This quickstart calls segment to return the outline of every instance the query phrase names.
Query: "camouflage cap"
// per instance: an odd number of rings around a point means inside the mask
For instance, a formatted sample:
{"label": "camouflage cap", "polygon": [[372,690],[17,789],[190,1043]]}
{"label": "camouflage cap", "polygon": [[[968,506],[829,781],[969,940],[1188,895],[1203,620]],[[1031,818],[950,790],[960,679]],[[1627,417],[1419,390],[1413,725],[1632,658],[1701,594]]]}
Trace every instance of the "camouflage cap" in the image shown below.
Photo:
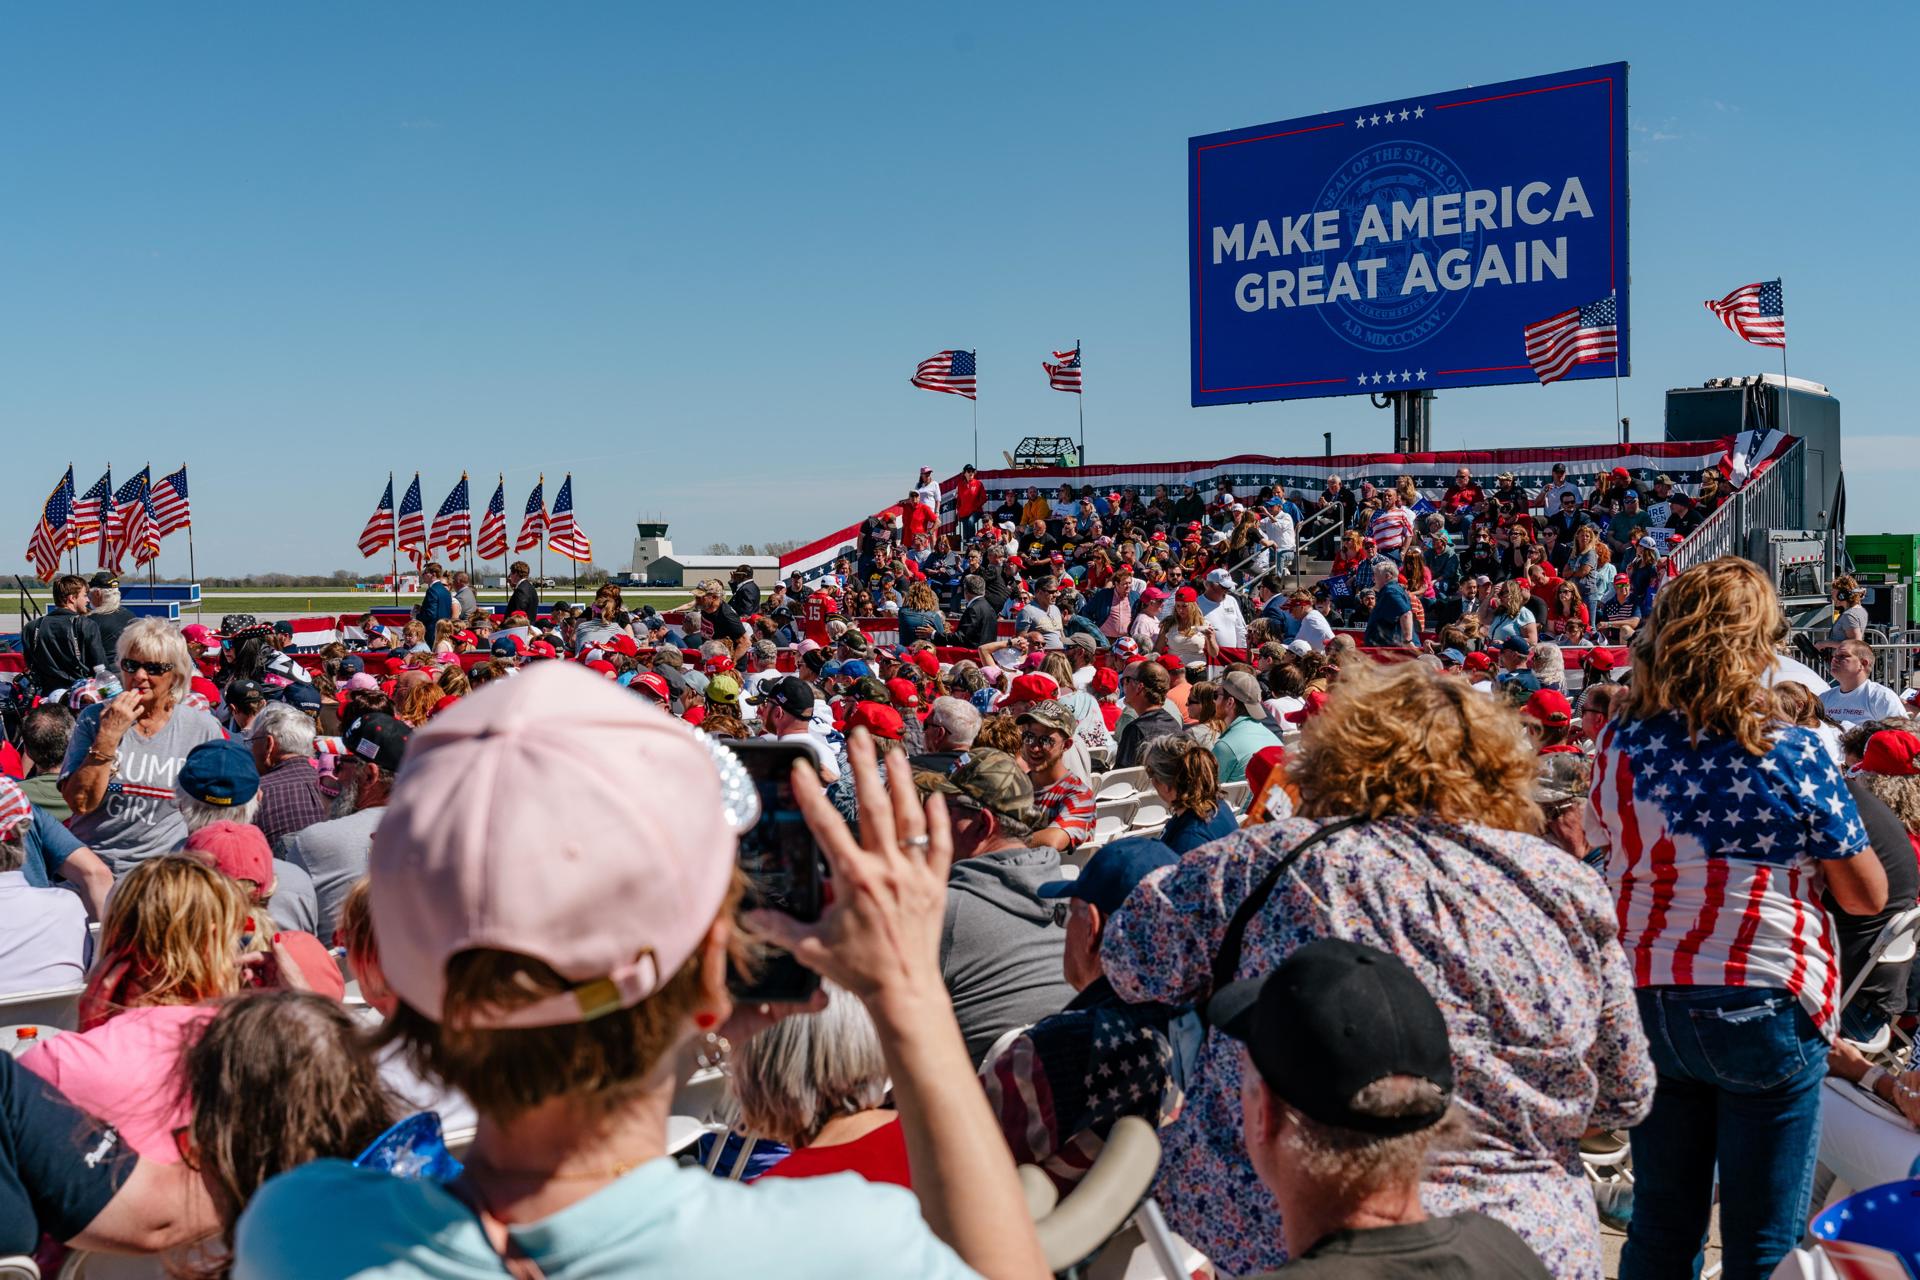
{"label": "camouflage cap", "polygon": [[938,778],[932,788],[944,794],[960,796],[982,809],[1030,828],[1035,815],[1033,790],[1029,777],[1010,754],[990,748],[980,748],[971,752],[966,762],[949,776]]}
{"label": "camouflage cap", "polygon": [[1056,699],[1035,704],[1017,716],[1017,723],[1035,722],[1060,733],[1070,741],[1076,734],[1079,722],[1075,711],[1065,702]]}
{"label": "camouflage cap", "polygon": [[864,676],[856,680],[851,688],[855,701],[877,703],[883,705],[891,705],[892,701],[885,683],[875,676]]}

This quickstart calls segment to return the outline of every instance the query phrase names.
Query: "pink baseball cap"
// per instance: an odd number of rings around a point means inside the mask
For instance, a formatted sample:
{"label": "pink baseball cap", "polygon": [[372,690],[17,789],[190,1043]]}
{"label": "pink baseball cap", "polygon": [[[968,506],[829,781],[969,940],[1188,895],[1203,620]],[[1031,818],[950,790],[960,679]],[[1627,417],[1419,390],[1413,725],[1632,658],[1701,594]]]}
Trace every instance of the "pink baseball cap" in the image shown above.
{"label": "pink baseball cap", "polygon": [[349,692],[364,690],[378,690],[380,686],[379,681],[374,677],[364,672],[358,672],[348,678],[342,687]]}
{"label": "pink baseball cap", "polygon": [[220,640],[212,629],[202,624],[190,624],[182,627],[181,632],[183,639],[212,648],[220,648]]}
{"label": "pink baseball cap", "polygon": [[275,884],[275,878],[271,850],[263,831],[250,823],[220,820],[193,832],[184,843],[188,852],[206,855],[202,860],[210,859],[215,869],[234,879],[252,881],[263,894]]}
{"label": "pink baseball cap", "polygon": [[[393,798],[375,836],[369,861],[373,920],[389,985],[411,1008],[436,1021],[443,1016],[446,962],[463,951],[484,947],[538,959],[576,985],[570,990],[515,1009],[477,1014],[470,1026],[531,1027],[577,1023],[633,1006],[655,992],[693,956],[725,899],[735,871],[737,808],[713,753],[696,732],[625,689],[571,663],[530,666],[517,680],[493,682],[413,734]],[[528,848],[550,848],[554,857],[528,858]]]}

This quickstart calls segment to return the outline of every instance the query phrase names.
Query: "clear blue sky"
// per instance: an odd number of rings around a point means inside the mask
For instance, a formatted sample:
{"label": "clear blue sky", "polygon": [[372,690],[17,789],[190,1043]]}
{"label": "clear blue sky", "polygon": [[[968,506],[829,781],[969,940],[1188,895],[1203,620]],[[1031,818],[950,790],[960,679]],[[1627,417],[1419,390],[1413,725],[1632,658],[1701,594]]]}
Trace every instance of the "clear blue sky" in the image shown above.
{"label": "clear blue sky", "polygon": [[[1759,277],[1786,277],[1793,373],[1826,381],[1843,400],[1854,531],[1916,527],[1914,431],[1896,396],[1912,360],[1915,10],[1900,5],[1858,22],[1809,4],[1429,5],[676,6],[620,3],[285,3],[13,5],[0,17],[0,331],[0,502],[16,562],[46,489],[70,459],[84,487],[110,459],[117,476],[190,462],[202,572],[358,570],[354,540],[389,470],[425,472],[429,511],[467,468],[483,501],[503,467],[515,515],[536,472],[574,471],[578,508],[604,562],[623,568],[636,515],[663,513],[681,547],[817,536],[897,496],[923,460],[945,475],[971,455],[966,401],[909,388],[916,360],[948,344],[980,350],[982,455],[1072,427],[1073,398],[1047,390],[1037,362],[1054,345],[1085,342],[1089,455],[1096,462],[1319,451],[1323,429],[1341,450],[1385,448],[1390,417],[1356,399],[1197,410],[1188,407],[1185,140],[1191,134],[1618,59],[1632,62],[1634,371],[1624,393],[1637,435],[1657,435],[1664,388],[1778,366],[1713,323],[1700,300]],[[1444,393],[1435,404],[1438,447],[1610,440],[1610,383]],[[162,573],[184,574],[185,548],[168,541]]]}

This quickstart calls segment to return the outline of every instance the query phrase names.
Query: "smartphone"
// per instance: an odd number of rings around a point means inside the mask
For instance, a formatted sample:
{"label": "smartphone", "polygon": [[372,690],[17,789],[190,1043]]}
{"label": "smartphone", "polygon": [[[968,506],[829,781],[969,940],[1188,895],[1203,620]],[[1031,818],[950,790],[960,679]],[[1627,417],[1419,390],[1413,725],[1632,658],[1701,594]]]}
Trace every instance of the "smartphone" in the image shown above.
{"label": "smartphone", "polygon": [[[765,741],[729,743],[757,787],[761,812],[759,819],[739,840],[738,858],[748,883],[746,907],[777,910],[805,922],[818,921],[824,908],[824,858],[798,806],[790,780],[795,762],[813,760],[809,749],[799,744]],[[819,977],[781,948],[760,946],[752,975],[730,968],[729,987],[736,1000],[764,1002],[798,1002],[807,1000],[819,987]]]}

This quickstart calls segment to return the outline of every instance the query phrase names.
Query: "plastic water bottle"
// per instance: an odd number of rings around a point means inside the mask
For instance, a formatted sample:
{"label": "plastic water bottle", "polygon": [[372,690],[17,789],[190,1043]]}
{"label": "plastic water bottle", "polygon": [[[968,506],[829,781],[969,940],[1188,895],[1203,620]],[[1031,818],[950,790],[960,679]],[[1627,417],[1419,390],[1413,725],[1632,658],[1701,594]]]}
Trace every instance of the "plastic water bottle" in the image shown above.
{"label": "plastic water bottle", "polygon": [[116,673],[105,664],[95,666],[93,673],[95,685],[103,700],[115,698],[124,692],[124,687]]}

